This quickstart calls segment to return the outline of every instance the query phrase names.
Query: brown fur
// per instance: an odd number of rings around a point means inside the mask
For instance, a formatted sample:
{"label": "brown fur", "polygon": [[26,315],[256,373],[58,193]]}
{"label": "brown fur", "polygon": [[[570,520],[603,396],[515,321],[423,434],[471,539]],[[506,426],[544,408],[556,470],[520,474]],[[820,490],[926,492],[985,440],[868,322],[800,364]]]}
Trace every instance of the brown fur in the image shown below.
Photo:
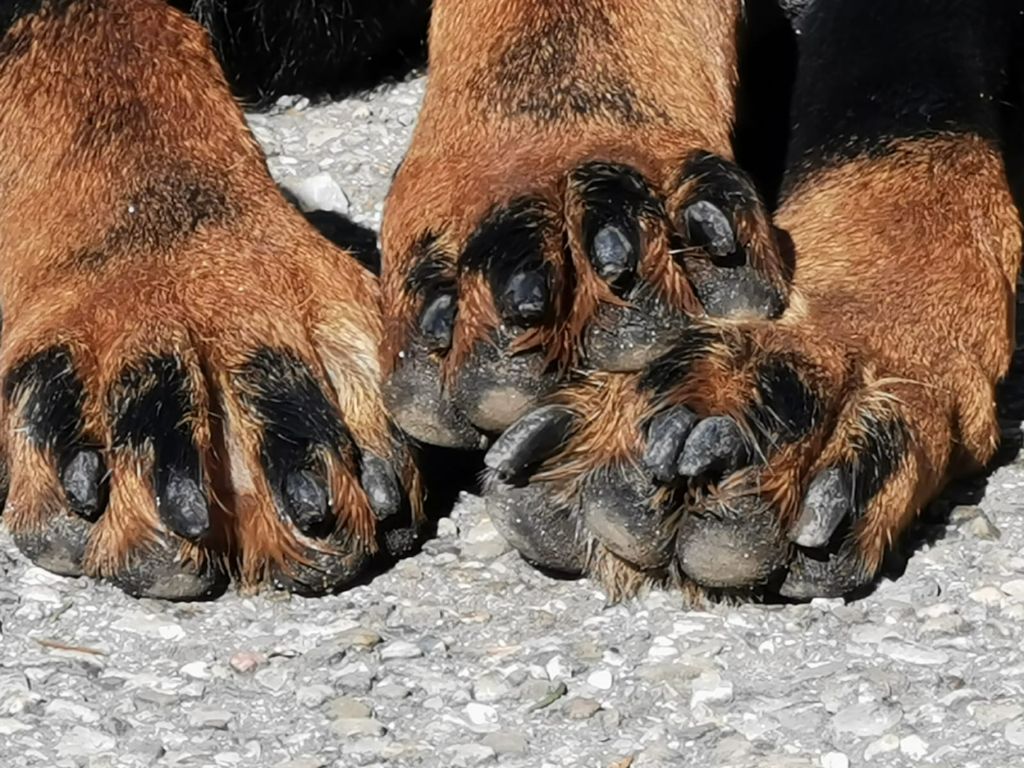
{"label": "brown fur", "polygon": [[[220,548],[233,541],[240,547],[247,581],[262,579],[271,563],[284,570],[309,547],[281,519],[271,503],[259,463],[258,426],[240,410],[234,373],[261,347],[289,350],[312,370],[335,401],[357,443],[385,457],[394,453],[381,395],[377,351],[381,332],[377,281],[346,254],[333,249],[280,197],[200,28],[158,0],[94,0],[24,18],[9,32],[6,56],[0,60],[0,91],[10,99],[0,122],[0,187],[5,203],[0,212],[0,288],[6,325],[0,372],[55,343],[68,344],[85,387],[85,427],[110,449],[105,397],[126,366],[147,355],[174,354],[188,363],[196,410],[192,432],[204,460]],[[114,456],[110,506],[93,533],[87,565],[91,573],[108,574],[157,538],[160,530],[145,462]],[[27,509],[38,515],[64,514],[61,504],[38,501],[59,494],[51,465],[34,460],[7,413],[6,448],[14,456],[9,525],[32,525]],[[339,523],[372,550],[375,523],[351,462],[328,469]],[[404,462],[405,480],[412,482],[412,466]]]}
{"label": "brown fur", "polygon": [[[760,399],[757,374],[769,361],[784,361],[816,401],[821,413],[806,435],[762,449],[767,465],[739,471],[716,488],[697,488],[689,503],[700,509],[739,495],[756,493],[773,505],[783,531],[795,521],[809,481],[824,468],[863,461],[873,424],[897,424],[907,433],[889,473],[853,530],[854,553],[867,578],[876,573],[886,552],[952,475],[984,465],[994,453],[998,437],[994,397],[995,385],[1006,374],[1011,356],[1014,294],[1022,245],[1021,226],[998,150],[979,138],[950,136],[902,143],[880,158],[861,158],[807,177],[783,204],[775,221],[790,233],[798,253],[790,308],[777,322],[703,323],[693,331],[708,340],[694,346],[675,384],[653,398],[636,374],[593,375],[555,398],[583,416],[578,431],[533,479],[549,485],[556,501],[569,504],[585,481],[611,468],[639,462],[645,422],[661,408],[682,403],[701,416],[730,415],[755,439],[763,436],[747,416]],[[616,596],[659,578],[599,550],[589,569]],[[663,492],[649,501],[658,510],[670,499]]]}
{"label": "brown fur", "polygon": [[[385,259],[384,300],[388,322],[384,359],[391,366],[405,343],[419,307],[405,285],[426,232],[440,237],[453,261],[479,221],[491,208],[526,194],[539,196],[550,208],[554,235],[544,257],[555,267],[555,295],[563,295],[554,324],[529,332],[516,343],[516,350],[538,349],[551,361],[573,364],[582,332],[601,302],[618,303],[588,265],[580,243],[577,208],[567,182],[570,171],[588,160],[614,161],[637,168],[662,195],[673,189],[686,156],[700,148],[731,159],[730,136],[736,74],[736,39],[740,3],[706,0],[682,5],[672,0],[638,3],[604,0],[555,5],[537,0],[443,0],[435,3],[431,34],[431,83],[410,148],[389,195],[383,233]],[[459,322],[445,367],[455,370],[499,322],[488,290],[480,280],[461,283]],[[646,257],[640,269],[672,306],[689,313],[700,312],[686,279],[671,264],[665,222],[647,222]],[[568,239],[572,269],[568,271],[563,246]]]}

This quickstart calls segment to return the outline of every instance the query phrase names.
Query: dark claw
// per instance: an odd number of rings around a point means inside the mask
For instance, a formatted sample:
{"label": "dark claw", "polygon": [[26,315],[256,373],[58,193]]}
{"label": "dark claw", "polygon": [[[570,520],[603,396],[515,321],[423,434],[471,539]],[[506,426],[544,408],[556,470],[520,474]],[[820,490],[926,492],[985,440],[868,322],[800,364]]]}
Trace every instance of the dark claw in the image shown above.
{"label": "dark claw", "polygon": [[655,480],[664,483],[668,483],[676,479],[678,461],[686,440],[697,422],[697,417],[690,409],[683,406],[677,406],[654,417],[648,426],[647,443],[643,459],[644,466],[650,471]]}
{"label": "dark claw", "polygon": [[404,496],[397,477],[389,462],[375,455],[368,453],[364,453],[362,459],[361,484],[366,493],[372,510],[378,520],[385,520],[401,512]]}
{"label": "dark claw", "polygon": [[701,422],[695,427],[687,440],[678,464],[678,473],[684,477],[696,477],[708,473],[723,475],[742,467],[749,460],[749,450],[745,437],[736,422],[727,417],[711,417]]}
{"label": "dark claw", "polygon": [[800,517],[790,534],[791,539],[799,546],[814,548],[823,547],[828,543],[839,524],[852,512],[852,494],[842,470],[837,468],[831,468],[818,475],[811,483],[805,496]]}
{"label": "dark claw", "polygon": [[524,479],[529,469],[536,466],[555,453],[568,437],[576,420],[576,413],[561,406],[544,406],[524,416],[507,429],[495,442],[485,455],[485,465],[496,472],[502,482],[509,483]]}
{"label": "dark claw", "polygon": [[170,530],[186,539],[198,539],[207,533],[210,527],[210,519],[206,498],[198,483],[193,478],[172,469],[161,492],[158,496],[158,509],[160,517]]}
{"label": "dark claw", "polygon": [[448,350],[451,345],[457,311],[457,304],[455,295],[450,293],[441,293],[426,305],[422,313],[419,323],[420,331],[425,345],[430,352],[443,352]]}
{"label": "dark claw", "polygon": [[638,249],[626,234],[617,226],[609,224],[599,230],[593,238],[590,248],[591,261],[600,277],[615,287],[625,288],[635,272],[638,262]]}
{"label": "dark claw", "polygon": [[99,517],[105,506],[105,481],[106,469],[103,459],[96,450],[82,450],[75,454],[62,470],[61,479],[69,506],[74,513],[87,520],[94,521]]}
{"label": "dark claw", "polygon": [[685,209],[683,216],[688,241],[693,245],[703,248],[708,254],[717,259],[728,257],[736,251],[736,236],[729,218],[722,210],[712,203],[702,199]]}
{"label": "dark claw", "polygon": [[329,532],[328,527],[332,520],[329,495],[322,481],[308,469],[290,473],[286,478],[284,491],[286,508],[291,519],[302,533],[315,536]]}
{"label": "dark claw", "polygon": [[543,319],[548,310],[550,294],[546,267],[540,270],[518,271],[513,273],[497,296],[498,309],[506,321],[519,325],[534,325]]}

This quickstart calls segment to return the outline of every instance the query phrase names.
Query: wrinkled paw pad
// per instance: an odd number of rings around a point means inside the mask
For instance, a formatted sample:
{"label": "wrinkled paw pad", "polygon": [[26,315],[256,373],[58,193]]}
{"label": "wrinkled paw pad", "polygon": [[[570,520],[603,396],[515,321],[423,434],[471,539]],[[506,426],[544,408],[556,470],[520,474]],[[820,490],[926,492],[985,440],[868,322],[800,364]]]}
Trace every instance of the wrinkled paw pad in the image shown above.
{"label": "wrinkled paw pad", "polygon": [[633,167],[609,162],[587,162],[567,174],[563,201],[528,195],[490,209],[460,247],[435,234],[423,237],[405,258],[412,266],[391,294],[393,326],[388,335],[388,358],[393,368],[388,385],[389,404],[400,426],[418,440],[453,447],[480,447],[526,412],[557,385],[564,370],[579,364],[607,371],[636,371],[672,345],[696,314],[766,318],[782,311],[788,275],[774,231],[753,185],[735,165],[713,155],[699,153],[689,160],[670,191],[661,190]]}

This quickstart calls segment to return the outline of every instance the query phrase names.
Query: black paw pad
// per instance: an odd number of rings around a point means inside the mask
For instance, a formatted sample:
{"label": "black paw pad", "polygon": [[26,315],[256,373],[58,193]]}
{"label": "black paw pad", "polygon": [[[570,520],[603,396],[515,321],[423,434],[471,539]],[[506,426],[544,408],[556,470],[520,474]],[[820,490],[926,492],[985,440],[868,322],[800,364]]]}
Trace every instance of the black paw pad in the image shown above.
{"label": "black paw pad", "polygon": [[608,550],[624,560],[641,569],[656,569],[667,565],[673,553],[672,546],[675,534],[676,516],[666,515],[654,499],[657,489],[643,473],[632,467],[622,467],[607,470],[588,480],[581,495],[580,505],[588,529]]}
{"label": "black paw pad", "polygon": [[865,570],[848,545],[835,552],[799,552],[790,565],[788,573],[778,592],[781,596],[796,600],[808,600],[818,597],[843,597],[871,583],[873,576]]}
{"label": "black paw pad", "polygon": [[190,427],[198,418],[190,379],[182,361],[174,355],[147,358],[125,370],[107,395],[112,425],[112,446],[115,451],[129,451],[140,459],[148,452],[152,453],[153,483],[159,516],[168,529],[180,536],[193,540],[203,537],[210,530],[210,516],[200,456]]}
{"label": "black paw pad", "polygon": [[144,556],[133,558],[130,564],[109,577],[110,581],[128,594],[134,596],[173,601],[207,600],[221,595],[226,589],[229,582],[229,575],[218,562],[211,558],[207,558],[200,562],[190,562],[182,558],[176,546],[166,544],[148,548]]}
{"label": "black paw pad", "polygon": [[789,544],[778,528],[776,512],[755,494],[717,502],[699,514],[693,513],[684,515],[679,523],[676,541],[676,552],[681,570],[700,585],[716,588],[742,588],[762,584],[788,561]]}
{"label": "black paw pad", "polygon": [[542,486],[534,485],[517,488],[499,485],[486,494],[485,501],[489,515],[497,530],[525,559],[538,566],[563,573],[577,575],[583,573],[586,563],[587,545],[576,516],[567,508],[551,499]]}

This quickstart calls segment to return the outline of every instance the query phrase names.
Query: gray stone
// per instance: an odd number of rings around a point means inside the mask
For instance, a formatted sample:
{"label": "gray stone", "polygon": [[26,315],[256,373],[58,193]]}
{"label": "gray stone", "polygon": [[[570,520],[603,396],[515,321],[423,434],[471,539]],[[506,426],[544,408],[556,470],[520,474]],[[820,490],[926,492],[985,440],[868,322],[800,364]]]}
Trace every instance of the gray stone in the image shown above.
{"label": "gray stone", "polygon": [[459,744],[450,747],[444,751],[453,768],[468,768],[493,762],[496,758],[496,753],[494,749],[482,744]]}
{"label": "gray stone", "polygon": [[333,719],[361,719],[373,717],[373,709],[363,702],[353,698],[347,697],[337,697],[326,704],[324,710],[327,716]]}
{"label": "gray stone", "polygon": [[189,724],[193,727],[200,728],[207,728],[219,730],[226,730],[234,719],[234,714],[228,711],[219,709],[198,708],[190,711],[188,715]]}
{"label": "gray stone", "polygon": [[491,749],[498,755],[511,755],[526,754],[528,747],[528,738],[520,731],[500,730],[485,735],[481,740],[482,745]]}
{"label": "gray stone", "polygon": [[566,702],[564,706],[564,710],[569,718],[573,720],[588,720],[601,710],[601,703],[594,699],[585,697],[574,697]]}
{"label": "gray stone", "polygon": [[853,735],[859,737],[875,737],[879,736],[892,728],[902,720],[902,713],[897,707],[876,702],[865,702],[850,705],[837,712],[832,719],[832,728],[836,733]]}

